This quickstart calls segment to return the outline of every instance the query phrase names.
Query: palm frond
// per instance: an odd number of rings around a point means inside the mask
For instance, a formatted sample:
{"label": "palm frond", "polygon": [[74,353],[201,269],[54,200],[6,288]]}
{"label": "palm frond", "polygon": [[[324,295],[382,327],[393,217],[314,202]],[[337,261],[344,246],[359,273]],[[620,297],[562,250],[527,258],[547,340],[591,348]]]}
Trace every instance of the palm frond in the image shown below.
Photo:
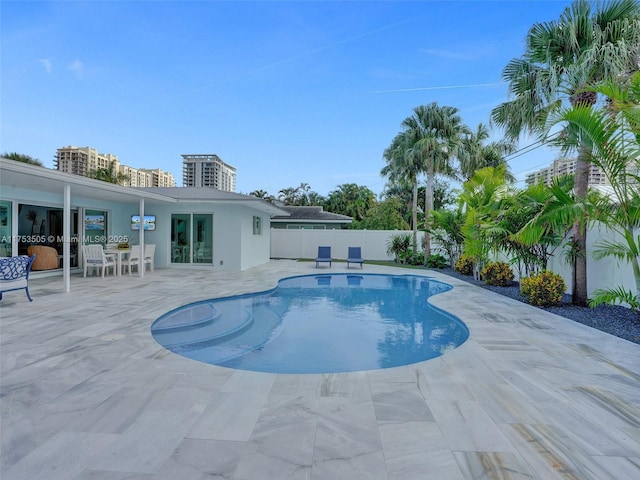
{"label": "palm frond", "polygon": [[640,310],[640,301],[637,295],[636,295],[630,290],[625,290],[622,286],[610,289],[599,289],[593,292],[593,296],[589,302],[589,307],[594,308],[602,304],[608,304],[612,305],[619,304],[626,304],[634,311]]}

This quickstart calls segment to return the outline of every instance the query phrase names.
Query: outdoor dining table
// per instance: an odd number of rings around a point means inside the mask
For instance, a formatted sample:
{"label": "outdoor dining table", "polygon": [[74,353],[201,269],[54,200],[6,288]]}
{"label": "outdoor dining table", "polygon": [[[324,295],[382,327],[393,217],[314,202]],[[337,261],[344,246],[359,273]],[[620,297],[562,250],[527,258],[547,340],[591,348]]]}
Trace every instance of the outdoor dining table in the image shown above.
{"label": "outdoor dining table", "polygon": [[131,251],[131,248],[125,249],[114,248],[105,249],[105,254],[110,255],[114,255],[116,258],[116,276],[122,276],[122,271],[123,263],[125,259]]}

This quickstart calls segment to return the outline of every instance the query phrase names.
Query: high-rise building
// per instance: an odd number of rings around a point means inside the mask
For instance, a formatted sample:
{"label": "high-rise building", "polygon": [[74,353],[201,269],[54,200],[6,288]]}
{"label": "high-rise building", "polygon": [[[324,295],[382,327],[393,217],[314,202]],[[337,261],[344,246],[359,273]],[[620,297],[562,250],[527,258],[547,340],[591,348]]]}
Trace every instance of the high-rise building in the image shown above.
{"label": "high-rise building", "polygon": [[117,172],[124,175],[128,178],[123,183],[124,186],[137,187],[141,187],[141,188],[154,186],[149,183],[151,179],[151,177],[141,170],[131,167],[124,165],[120,165]]}
{"label": "high-rise building", "polygon": [[[561,159],[556,159],[549,167],[527,174],[525,180],[527,187],[535,184],[542,183],[546,185],[550,185],[554,179],[566,175],[571,175],[575,173],[577,159],[572,159],[563,158]],[[608,180],[599,167],[592,164],[590,167],[588,182],[589,185],[609,185]]]}
{"label": "high-rise building", "polygon": [[101,154],[95,148],[68,146],[56,150],[55,167],[60,171],[83,176],[89,176],[98,169],[110,169],[113,163],[114,172],[126,175],[127,179],[123,182],[122,186],[141,187],[175,187],[175,180],[172,174],[158,169],[137,169],[120,163],[117,156],[112,154]]}
{"label": "high-rise building", "polygon": [[117,156],[110,154],[101,154],[95,149],[88,147],[80,147],[70,146],[57,149],[55,164],[57,170],[83,176],[87,176],[100,168],[109,168],[111,162],[115,162],[114,165],[117,171],[120,165]]}
{"label": "high-rise building", "polygon": [[150,184],[147,186],[154,187],[175,187],[175,180],[172,174],[159,169],[140,169],[140,172],[144,172],[148,176],[150,176]]}
{"label": "high-rise building", "polygon": [[183,186],[192,187],[212,187],[224,191],[235,192],[236,186],[236,168],[224,162],[216,154],[183,154]]}

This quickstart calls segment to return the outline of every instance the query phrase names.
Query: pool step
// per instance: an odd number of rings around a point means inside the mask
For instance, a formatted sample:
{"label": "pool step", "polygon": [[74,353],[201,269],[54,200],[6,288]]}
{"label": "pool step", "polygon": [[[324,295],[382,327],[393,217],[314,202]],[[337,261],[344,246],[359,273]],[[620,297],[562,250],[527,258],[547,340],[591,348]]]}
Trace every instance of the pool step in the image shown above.
{"label": "pool step", "polygon": [[250,324],[245,328],[239,329],[229,335],[191,343],[184,343],[180,345],[174,345],[170,350],[193,359],[213,364],[221,363],[260,348],[276,336],[282,326],[282,315],[275,309],[267,303],[253,304],[253,315],[250,315]]}
{"label": "pool step", "polygon": [[226,302],[221,302],[214,305],[205,303],[174,312],[170,318],[163,318],[152,326],[152,333],[158,342],[170,349],[186,345],[203,342],[207,342],[232,336],[238,332],[250,327],[253,320],[252,316],[246,308]]}
{"label": "pool step", "polygon": [[203,303],[192,305],[178,309],[165,315],[153,324],[152,329],[153,333],[168,332],[172,332],[177,330],[200,326],[204,324],[210,323],[220,315],[219,311],[211,302],[203,302]]}

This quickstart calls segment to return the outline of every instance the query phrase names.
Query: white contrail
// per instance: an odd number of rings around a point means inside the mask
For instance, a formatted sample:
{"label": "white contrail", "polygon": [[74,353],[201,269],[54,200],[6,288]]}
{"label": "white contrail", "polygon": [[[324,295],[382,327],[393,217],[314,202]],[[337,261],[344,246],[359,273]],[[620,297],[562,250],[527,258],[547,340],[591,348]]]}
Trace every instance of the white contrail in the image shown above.
{"label": "white contrail", "polygon": [[386,93],[409,92],[417,91],[436,90],[450,89],[463,88],[486,87],[506,85],[504,82],[499,82],[497,83],[469,84],[465,85],[450,85],[440,86],[422,87],[401,89],[397,89],[379,90],[366,92],[364,93],[372,94]]}

